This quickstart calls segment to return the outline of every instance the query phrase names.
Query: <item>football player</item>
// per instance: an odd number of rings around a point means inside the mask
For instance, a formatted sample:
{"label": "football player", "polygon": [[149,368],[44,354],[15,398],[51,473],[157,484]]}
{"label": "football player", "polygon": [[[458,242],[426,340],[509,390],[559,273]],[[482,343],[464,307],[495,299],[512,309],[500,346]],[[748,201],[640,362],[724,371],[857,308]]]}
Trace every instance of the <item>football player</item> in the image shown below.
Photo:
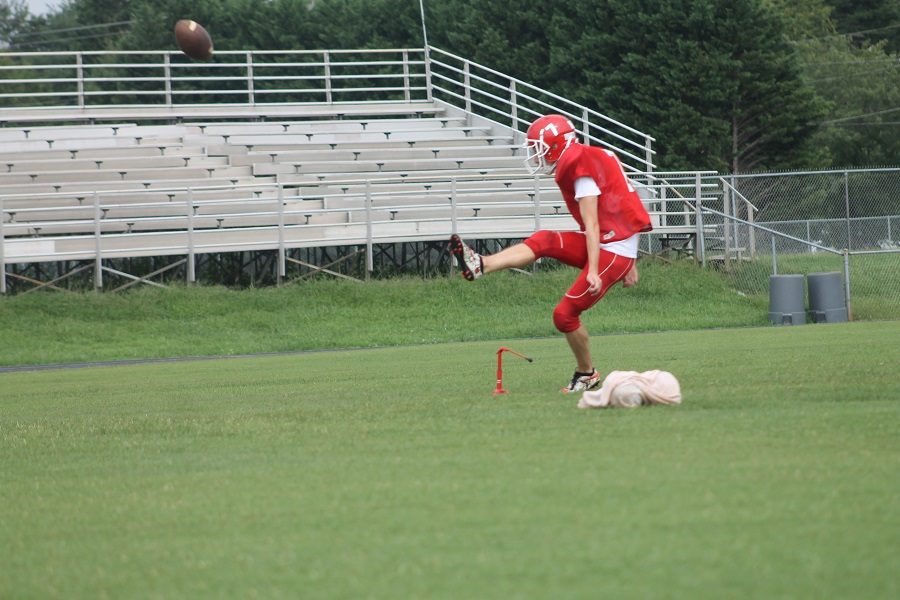
{"label": "football player", "polygon": [[539,118],[528,128],[526,144],[526,165],[531,173],[553,174],[569,212],[579,226],[580,231],[538,231],[524,241],[492,255],[480,255],[454,234],[450,240],[450,247],[465,278],[473,282],[484,274],[505,269],[524,267],[543,257],[550,257],[579,269],[580,273],[553,311],[553,321],[556,328],[564,334],[575,358],[576,368],[571,380],[561,391],[568,393],[594,389],[602,383],[601,374],[596,370],[590,353],[588,332],[579,316],[601,299],[612,286],[621,281],[626,288],[635,285],[639,278],[636,266],[639,233],[652,230],[650,218],[633,186],[625,174],[617,156],[609,150],[579,143],[573,123],[565,116],[550,114]]}

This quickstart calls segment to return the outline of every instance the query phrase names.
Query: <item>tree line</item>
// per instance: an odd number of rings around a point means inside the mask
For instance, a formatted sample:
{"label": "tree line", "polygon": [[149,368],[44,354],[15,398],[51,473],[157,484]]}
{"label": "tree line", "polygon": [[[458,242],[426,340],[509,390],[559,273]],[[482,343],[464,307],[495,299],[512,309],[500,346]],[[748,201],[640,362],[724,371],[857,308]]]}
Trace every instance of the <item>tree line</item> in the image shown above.
{"label": "tree line", "polygon": [[[900,0],[546,0],[537,4],[512,0],[424,0],[428,43],[564,96],[654,135],[660,169],[710,169],[723,172],[897,165],[900,144]],[[174,48],[173,25],[180,18],[193,18],[209,29],[219,50],[245,50],[423,47],[419,0],[71,0],[44,16],[30,15],[22,0],[0,0],[0,45],[18,51],[126,49],[151,50]]]}

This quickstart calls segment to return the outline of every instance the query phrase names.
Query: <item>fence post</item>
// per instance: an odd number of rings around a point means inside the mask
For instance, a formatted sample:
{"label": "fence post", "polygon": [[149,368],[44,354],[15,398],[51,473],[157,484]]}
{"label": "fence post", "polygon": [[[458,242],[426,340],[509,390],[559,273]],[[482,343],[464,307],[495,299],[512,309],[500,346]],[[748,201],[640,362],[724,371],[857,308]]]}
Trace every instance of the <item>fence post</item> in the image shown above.
{"label": "fence post", "polygon": [[371,183],[369,179],[366,179],[365,188],[365,203],[366,225],[366,280],[370,278],[370,274],[374,269],[373,244],[373,227],[371,209],[372,204],[371,193]]}
{"label": "fence post", "polygon": [[101,212],[100,207],[99,194],[95,191],[93,195],[94,203],[94,227],[95,249],[95,271],[94,275],[95,283],[95,290],[101,289],[103,285],[101,249],[101,231],[100,218]]}
{"label": "fence post", "polygon": [[723,197],[723,212],[725,216],[723,224],[724,263],[727,269],[729,264],[732,245],[732,220],[730,217],[734,216],[731,212],[731,199],[732,191],[730,187],[725,187]]}
{"label": "fence post", "polygon": [[652,148],[652,143],[651,139],[648,135],[645,139],[645,157],[647,170],[648,174],[653,172],[653,164],[652,159],[653,155]]}
{"label": "fence post", "polygon": [[589,114],[587,108],[582,109],[582,122],[583,127],[582,131],[584,143],[588,144],[590,137],[590,131]]}
{"label": "fence post", "polygon": [[702,206],[702,197],[701,176],[698,171],[695,175],[695,208],[696,214],[695,218],[697,230],[696,243],[699,249],[702,267],[706,267],[705,244],[705,235],[703,223]]}
{"label": "fence post", "polygon": [[755,233],[755,219],[754,208],[749,203],[748,204],[745,197],[745,205],[748,216],[747,221],[751,224],[748,226],[749,234],[749,242],[751,259],[756,259],[757,257]]}
{"label": "fence post", "polygon": [[278,184],[277,192],[278,214],[278,254],[277,277],[277,285],[281,285],[286,273],[286,257],[284,237],[285,216],[284,215],[284,193],[283,184]]}
{"label": "fence post", "polygon": [[164,56],[164,73],[165,103],[167,107],[172,107],[172,92],[171,69],[170,54],[166,53]]}
{"label": "fence post", "polygon": [[457,180],[455,176],[451,177],[450,184],[451,222],[451,234],[458,234],[457,213]]}
{"label": "fence post", "polygon": [[323,61],[325,84],[326,102],[329,104],[333,103],[332,84],[330,57],[329,51],[324,51],[323,57]]}
{"label": "fence post", "polygon": [[465,109],[467,115],[472,113],[471,86],[470,64],[467,60],[463,65],[463,81],[464,87]]}
{"label": "fence post", "polygon": [[668,202],[667,197],[667,189],[665,185],[660,185],[660,209],[662,214],[659,217],[660,222],[660,226],[664,227],[668,224],[667,205]]}
{"label": "fence post", "polygon": [[773,265],[773,276],[778,274],[777,266],[776,245],[776,240],[775,235],[770,234],[771,236],[772,263]]}
{"label": "fence post", "polygon": [[403,70],[404,102],[410,102],[411,96],[409,70],[409,58],[407,50],[403,50],[402,54]]}
{"label": "fence post", "polygon": [[514,133],[518,131],[518,120],[517,99],[516,82],[511,79],[509,89],[510,89],[511,117],[511,125]]}
{"label": "fence post", "polygon": [[[455,176],[450,178],[450,193],[451,215],[451,234],[458,234],[457,215],[457,180]],[[450,262],[450,274],[452,275],[454,271],[455,261],[452,255],[449,256]]]}
{"label": "fence post", "polygon": [[253,57],[252,52],[248,51],[246,55],[247,84],[248,86],[248,101],[250,106],[255,106],[255,87],[254,78]]}
{"label": "fence post", "polygon": [[433,99],[433,84],[431,74],[431,65],[429,47],[426,43],[424,50],[425,73],[427,102],[431,102]]}
{"label": "fence post", "polygon": [[0,270],[0,294],[5,294],[7,290],[6,285],[5,256],[5,243],[4,230],[3,196],[0,196]]}
{"label": "fence post", "polygon": [[85,104],[84,72],[83,65],[83,56],[81,52],[76,53],[76,74],[77,80],[78,102],[79,108],[84,108]]}
{"label": "fence post", "polygon": [[843,252],[844,274],[845,284],[844,286],[845,290],[845,298],[847,309],[847,316],[849,321],[853,321],[851,306],[850,276],[849,254],[849,250],[845,249]]}
{"label": "fence post", "polygon": [[848,171],[844,171],[844,190],[845,210],[847,237],[847,249],[852,250],[851,235],[850,215],[849,196],[849,178]]}
{"label": "fence post", "polygon": [[740,261],[742,258],[742,249],[740,237],[740,224],[738,220],[741,217],[738,202],[738,193],[736,187],[736,181],[732,173],[730,191],[731,213],[735,218],[732,225],[732,239],[735,252],[735,258]]}
{"label": "fence post", "polygon": [[187,200],[188,238],[187,280],[188,284],[193,284],[195,281],[195,263],[194,240],[194,223],[193,219],[194,215],[193,188],[188,188]]}

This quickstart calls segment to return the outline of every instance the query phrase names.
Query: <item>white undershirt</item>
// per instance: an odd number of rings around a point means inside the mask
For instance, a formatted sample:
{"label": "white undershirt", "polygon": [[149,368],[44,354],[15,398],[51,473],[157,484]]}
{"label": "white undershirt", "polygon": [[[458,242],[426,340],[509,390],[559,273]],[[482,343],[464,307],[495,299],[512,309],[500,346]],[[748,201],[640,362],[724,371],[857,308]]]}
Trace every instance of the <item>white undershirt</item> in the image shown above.
{"label": "white undershirt", "polygon": [[[637,258],[638,252],[639,232],[630,237],[622,240],[605,244],[600,244],[601,248],[615,254],[629,258]],[[601,193],[595,181],[590,177],[584,176],[576,179],[575,184],[575,198],[577,202],[582,198],[588,196],[598,196],[598,202]]]}

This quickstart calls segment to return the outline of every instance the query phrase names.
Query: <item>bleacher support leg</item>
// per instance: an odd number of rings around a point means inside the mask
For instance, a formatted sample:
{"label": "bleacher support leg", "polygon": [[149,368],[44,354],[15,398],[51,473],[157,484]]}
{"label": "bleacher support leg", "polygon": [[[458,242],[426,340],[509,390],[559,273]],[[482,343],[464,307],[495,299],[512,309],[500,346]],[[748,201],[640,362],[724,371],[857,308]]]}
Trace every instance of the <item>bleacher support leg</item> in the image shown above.
{"label": "bleacher support leg", "polygon": [[3,213],[3,198],[0,196],[0,268],[2,268],[2,272],[0,272],[0,294],[6,294],[6,281],[5,258],[5,247],[3,227],[4,218]]}
{"label": "bleacher support leg", "polygon": [[101,213],[99,199],[99,195],[95,190],[94,195],[94,220],[95,254],[94,277],[94,284],[95,290],[99,291],[103,285],[103,270],[101,252],[101,227],[100,223],[101,217]]}

